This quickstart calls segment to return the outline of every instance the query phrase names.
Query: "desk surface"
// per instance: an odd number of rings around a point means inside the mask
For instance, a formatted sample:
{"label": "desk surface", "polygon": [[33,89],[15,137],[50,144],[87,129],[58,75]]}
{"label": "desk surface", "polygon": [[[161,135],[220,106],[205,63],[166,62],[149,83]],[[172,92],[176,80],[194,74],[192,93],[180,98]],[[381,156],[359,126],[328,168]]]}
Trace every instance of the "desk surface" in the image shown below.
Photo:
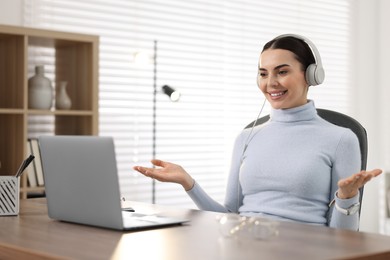
{"label": "desk surface", "polygon": [[184,209],[179,210],[167,207],[137,203],[131,204],[136,210],[141,208],[150,212],[163,211],[167,215],[185,217],[191,219],[190,223],[184,225],[139,231],[123,232],[73,224],[48,219],[45,199],[20,200],[20,216],[0,217],[0,258],[33,259],[69,258],[76,259],[183,259],[309,259],[390,259],[390,237],[376,234],[348,231],[295,223],[279,223],[279,235],[269,240],[239,240],[221,237],[219,230],[219,225],[215,219],[216,213]]}

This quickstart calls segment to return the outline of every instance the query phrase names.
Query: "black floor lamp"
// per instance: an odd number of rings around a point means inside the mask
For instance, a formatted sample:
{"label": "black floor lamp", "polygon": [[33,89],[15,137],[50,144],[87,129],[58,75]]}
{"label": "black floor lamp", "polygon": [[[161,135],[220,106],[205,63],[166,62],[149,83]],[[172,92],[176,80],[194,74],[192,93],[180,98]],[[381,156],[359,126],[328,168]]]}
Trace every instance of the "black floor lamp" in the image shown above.
{"label": "black floor lamp", "polygon": [[[157,92],[158,94],[157,85],[157,40],[154,40],[154,44],[153,65],[153,112],[152,135],[152,158],[156,160],[156,133],[157,101]],[[169,96],[171,101],[176,102],[180,99],[180,92],[177,91],[171,87],[165,84],[162,88],[163,93]],[[155,204],[156,202],[156,182],[153,178],[152,181],[152,203]]]}

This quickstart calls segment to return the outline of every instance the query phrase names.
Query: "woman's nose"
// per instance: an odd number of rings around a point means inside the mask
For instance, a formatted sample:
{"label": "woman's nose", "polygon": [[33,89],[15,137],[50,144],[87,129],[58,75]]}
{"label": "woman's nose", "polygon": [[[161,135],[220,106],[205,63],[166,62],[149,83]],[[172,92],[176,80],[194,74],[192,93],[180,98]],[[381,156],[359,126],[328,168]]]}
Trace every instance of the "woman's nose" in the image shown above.
{"label": "woman's nose", "polygon": [[268,78],[268,85],[270,86],[274,86],[278,85],[278,80],[276,76],[270,75]]}

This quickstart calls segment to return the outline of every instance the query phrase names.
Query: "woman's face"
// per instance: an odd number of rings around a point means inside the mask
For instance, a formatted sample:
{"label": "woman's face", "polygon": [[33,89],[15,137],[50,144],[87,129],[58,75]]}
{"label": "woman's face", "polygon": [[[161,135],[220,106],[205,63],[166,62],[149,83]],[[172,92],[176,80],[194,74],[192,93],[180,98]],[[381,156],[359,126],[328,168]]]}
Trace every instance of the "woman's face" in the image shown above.
{"label": "woman's face", "polygon": [[303,105],[307,103],[307,99],[308,85],[305,78],[305,73],[302,69],[302,64],[295,58],[293,53],[287,50],[281,49],[268,49],[261,54],[259,62],[259,87],[271,105],[275,109],[285,109],[292,108]]}

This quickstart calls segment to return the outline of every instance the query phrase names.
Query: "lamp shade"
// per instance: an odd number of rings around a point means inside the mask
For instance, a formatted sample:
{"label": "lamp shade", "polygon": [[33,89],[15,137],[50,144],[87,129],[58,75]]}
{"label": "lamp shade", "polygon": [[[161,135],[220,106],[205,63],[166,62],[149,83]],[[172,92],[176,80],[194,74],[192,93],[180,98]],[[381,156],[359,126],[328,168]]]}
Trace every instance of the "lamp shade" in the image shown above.
{"label": "lamp shade", "polygon": [[171,101],[176,102],[180,99],[181,93],[178,91],[177,91],[171,87],[167,85],[164,85],[162,88],[163,92],[170,97]]}

